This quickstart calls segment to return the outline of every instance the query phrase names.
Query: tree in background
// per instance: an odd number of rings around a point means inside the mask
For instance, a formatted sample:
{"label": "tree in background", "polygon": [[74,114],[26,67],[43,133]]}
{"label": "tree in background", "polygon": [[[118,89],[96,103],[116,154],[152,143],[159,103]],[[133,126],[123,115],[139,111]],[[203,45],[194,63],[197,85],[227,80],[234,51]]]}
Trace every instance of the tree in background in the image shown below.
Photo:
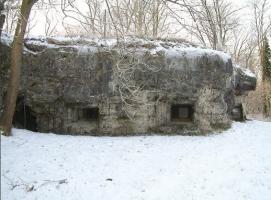
{"label": "tree in background", "polygon": [[4,106],[3,114],[1,120],[1,133],[7,136],[11,135],[12,122],[16,104],[20,81],[20,72],[22,61],[23,40],[25,35],[26,30],[28,21],[32,7],[38,0],[23,0],[21,6],[16,28],[14,37],[11,48],[11,58],[10,71],[7,92],[5,99]]}
{"label": "tree in background", "polygon": [[18,18],[19,14],[20,6],[20,1],[14,0],[5,0],[3,4],[4,5],[2,13],[5,17],[5,18],[3,22],[4,23],[3,30],[6,33],[10,35],[13,35],[15,31],[16,26],[16,22]]}
{"label": "tree in background", "polygon": [[5,19],[5,14],[3,13],[4,9],[4,5],[6,0],[2,0],[1,2],[0,0],[0,38],[1,36],[1,35]]}
{"label": "tree in background", "polygon": [[252,24],[253,28],[253,30],[255,33],[259,55],[260,61],[261,66],[263,66],[263,52],[265,39],[267,35],[268,31],[270,31],[271,25],[270,16],[271,18],[270,11],[270,6],[267,0],[263,0],[257,1],[256,0],[252,2],[253,16]]}
{"label": "tree in background", "polygon": [[257,1],[256,0],[252,2],[253,16],[253,30],[254,30],[257,43],[257,47],[259,60],[259,65],[261,66],[262,76],[262,82],[259,83],[259,86],[262,87],[263,105],[263,113],[266,117],[267,116],[271,115],[270,102],[270,89],[271,84],[266,75],[268,75],[267,66],[265,66],[268,59],[269,58],[265,59],[266,50],[266,46],[268,42],[266,38],[267,38],[267,34],[270,30],[271,27],[270,8],[269,2],[267,0],[263,0]]}
{"label": "tree in background", "polygon": [[263,44],[263,64],[262,62],[263,66],[263,76],[264,80],[269,79],[271,79],[271,52],[270,47],[268,41],[269,40],[265,37]]}
{"label": "tree in background", "polygon": [[258,79],[257,80],[257,85],[256,90],[248,94],[247,102],[247,106],[251,114],[255,114],[260,116],[264,116],[266,117],[271,116],[271,83],[270,78],[266,77],[267,73],[265,65],[266,60],[264,55],[266,50],[267,41],[268,35],[271,30],[271,21],[270,2],[267,0],[254,0],[250,2],[250,11],[251,15],[250,22],[251,23],[250,34],[251,41],[255,44],[255,53],[252,54],[249,60],[253,61],[252,68],[256,74]]}
{"label": "tree in background", "polygon": [[[72,31],[68,30],[72,28],[71,24],[77,24],[81,30],[81,34],[102,37],[120,36],[133,35],[143,37],[143,36],[152,37],[160,37],[168,32],[170,23],[168,19],[169,15],[166,5],[162,0],[86,0],[61,0],[61,9],[64,16],[63,23],[66,30],[69,35],[73,35]],[[81,5],[85,5],[85,9],[80,9]],[[78,26],[75,31],[78,35]],[[72,21],[76,23],[71,23]]]}
{"label": "tree in background", "polygon": [[268,41],[269,40],[265,37],[263,44],[262,58],[263,72],[263,78],[265,91],[264,98],[265,96],[264,109],[264,113],[267,117],[268,116],[271,114],[271,52],[270,47]]}
{"label": "tree in background", "polygon": [[251,29],[249,29],[245,30],[245,26],[239,26],[233,34],[233,36],[230,42],[232,44],[227,47],[227,51],[231,54],[233,62],[243,67],[250,69],[254,71],[252,68],[258,65],[258,61],[257,56],[258,58],[257,49],[257,43],[255,39],[252,35],[251,33]]}
{"label": "tree in background", "polygon": [[175,11],[172,8],[171,10],[176,19],[183,28],[186,31],[196,38],[202,45],[218,50],[225,50],[226,45],[230,37],[230,34],[234,32],[238,26],[238,18],[236,14],[241,9],[235,9],[230,1],[226,0],[198,0],[194,1],[180,0],[163,0],[166,2],[170,2],[176,5],[178,5],[179,9]]}

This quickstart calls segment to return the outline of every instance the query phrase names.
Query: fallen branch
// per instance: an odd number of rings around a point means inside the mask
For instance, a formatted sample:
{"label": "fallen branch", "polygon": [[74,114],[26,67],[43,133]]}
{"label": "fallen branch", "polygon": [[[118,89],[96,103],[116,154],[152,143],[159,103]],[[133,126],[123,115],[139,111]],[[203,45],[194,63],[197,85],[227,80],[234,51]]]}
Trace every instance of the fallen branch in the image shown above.
{"label": "fallen branch", "polygon": [[60,185],[61,184],[67,184],[68,183],[67,179],[63,179],[59,180],[42,180],[45,182],[43,183],[38,187],[37,186],[35,190],[37,190],[37,189],[42,187],[46,185],[55,183]]}

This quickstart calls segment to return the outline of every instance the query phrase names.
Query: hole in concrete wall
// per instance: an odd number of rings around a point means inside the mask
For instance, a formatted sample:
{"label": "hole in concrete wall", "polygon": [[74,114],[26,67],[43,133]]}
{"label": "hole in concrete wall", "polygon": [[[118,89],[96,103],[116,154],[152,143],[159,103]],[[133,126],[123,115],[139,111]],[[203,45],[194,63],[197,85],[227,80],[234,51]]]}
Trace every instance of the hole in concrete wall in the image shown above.
{"label": "hole in concrete wall", "polygon": [[17,99],[16,106],[13,119],[13,123],[14,127],[18,128],[22,128],[33,131],[37,131],[37,126],[36,117],[29,106],[26,106],[24,103],[24,97],[18,97]]}
{"label": "hole in concrete wall", "polygon": [[232,119],[236,121],[241,121],[245,120],[244,114],[243,112],[243,108],[242,104],[240,104],[236,106],[232,109],[231,115],[232,113]]}
{"label": "hole in concrete wall", "polygon": [[172,121],[187,122],[192,122],[193,120],[194,110],[192,105],[186,104],[179,104],[177,105],[172,105],[171,108],[171,119]]}
{"label": "hole in concrete wall", "polygon": [[97,121],[99,118],[99,108],[97,107],[93,107],[95,108],[85,108],[81,110],[81,115],[79,116],[79,120],[90,121]]}

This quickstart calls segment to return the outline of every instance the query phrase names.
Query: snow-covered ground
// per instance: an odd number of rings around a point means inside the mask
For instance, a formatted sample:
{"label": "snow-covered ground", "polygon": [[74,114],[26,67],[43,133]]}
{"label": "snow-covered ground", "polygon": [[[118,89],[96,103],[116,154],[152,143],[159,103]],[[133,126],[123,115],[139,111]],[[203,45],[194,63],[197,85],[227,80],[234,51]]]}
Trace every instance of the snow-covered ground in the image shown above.
{"label": "snow-covered ground", "polygon": [[13,129],[14,136],[10,137],[1,136],[1,199],[6,200],[24,199],[79,200],[193,200],[271,200],[271,122],[249,121],[245,123],[234,123],[233,128],[220,134],[193,137],[189,136],[152,136],[130,137],[104,137],[68,136],[49,134],[38,134],[23,130]]}

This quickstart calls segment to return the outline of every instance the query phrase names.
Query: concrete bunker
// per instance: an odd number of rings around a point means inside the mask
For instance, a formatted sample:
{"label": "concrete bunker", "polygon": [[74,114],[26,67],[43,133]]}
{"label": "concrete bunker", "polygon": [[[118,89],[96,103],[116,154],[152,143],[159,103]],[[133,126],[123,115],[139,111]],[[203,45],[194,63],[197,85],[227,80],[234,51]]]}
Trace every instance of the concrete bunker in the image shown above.
{"label": "concrete bunker", "polygon": [[[197,47],[181,41],[149,40],[134,38],[101,44],[80,38],[60,43],[56,38],[45,38],[43,39],[29,39],[24,42],[25,48],[31,50],[24,53],[22,71],[20,93],[24,95],[24,107],[18,102],[16,113],[14,119],[14,124],[20,124],[20,127],[43,132],[101,135],[122,135],[146,133],[153,131],[170,134],[199,134],[230,126],[235,110],[242,114],[244,109],[239,107],[235,108],[237,95],[241,96],[247,91],[253,89],[256,83],[256,78],[243,74],[241,69],[234,72],[230,56],[222,52]],[[3,70],[9,61],[9,50],[6,44],[0,46],[4,59],[0,65]],[[2,70],[0,74],[0,83],[4,90],[0,92],[0,105],[3,98],[3,92],[7,86],[7,71]],[[241,92],[233,94],[237,90]],[[244,118],[240,114],[238,118]],[[241,73],[243,78],[239,78]]]}

